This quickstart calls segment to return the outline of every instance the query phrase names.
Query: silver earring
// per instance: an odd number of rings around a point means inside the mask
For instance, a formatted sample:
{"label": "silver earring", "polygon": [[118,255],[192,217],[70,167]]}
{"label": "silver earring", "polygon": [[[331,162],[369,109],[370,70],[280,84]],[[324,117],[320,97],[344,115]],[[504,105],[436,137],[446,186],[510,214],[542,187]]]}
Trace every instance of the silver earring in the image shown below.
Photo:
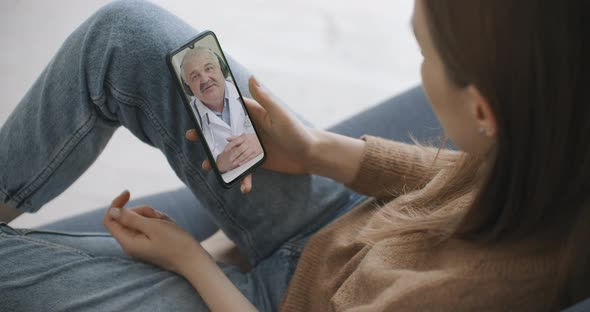
{"label": "silver earring", "polygon": [[480,127],[479,130],[480,135],[484,135],[485,133],[486,132],[484,127]]}

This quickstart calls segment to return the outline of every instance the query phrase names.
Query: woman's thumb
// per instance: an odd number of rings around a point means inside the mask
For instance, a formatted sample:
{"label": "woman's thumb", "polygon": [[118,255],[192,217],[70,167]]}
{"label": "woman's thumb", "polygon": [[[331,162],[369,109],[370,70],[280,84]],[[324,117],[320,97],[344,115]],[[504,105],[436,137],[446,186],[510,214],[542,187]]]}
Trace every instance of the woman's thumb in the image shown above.
{"label": "woman's thumb", "polygon": [[279,108],[273,97],[265,88],[261,86],[257,79],[253,75],[249,80],[249,86],[250,92],[255,100],[267,111],[271,114],[275,114]]}

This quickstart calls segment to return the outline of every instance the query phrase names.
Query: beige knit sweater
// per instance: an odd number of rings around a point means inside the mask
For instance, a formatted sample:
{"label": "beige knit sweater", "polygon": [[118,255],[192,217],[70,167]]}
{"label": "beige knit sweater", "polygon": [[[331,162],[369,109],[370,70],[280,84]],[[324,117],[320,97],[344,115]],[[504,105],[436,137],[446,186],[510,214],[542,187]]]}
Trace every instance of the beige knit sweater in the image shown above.
{"label": "beige knit sweater", "polygon": [[[540,242],[531,241],[493,247],[485,247],[457,240],[452,240],[434,247],[417,251],[409,246],[401,247],[395,244],[399,237],[384,240],[370,247],[357,241],[358,233],[373,215],[374,203],[368,202],[357,207],[314,235],[305,248],[281,305],[281,311],[522,311],[540,311],[548,309],[549,287],[554,277],[556,264],[555,255]],[[356,191],[381,199],[386,199],[393,189],[399,189],[418,180],[431,171],[432,157],[427,150],[411,145],[370,137],[364,137],[367,143],[359,174],[351,186]],[[405,196],[417,196],[444,181],[432,175],[432,180],[421,189]],[[403,196],[390,201],[387,205],[395,205],[397,201],[403,200]]]}

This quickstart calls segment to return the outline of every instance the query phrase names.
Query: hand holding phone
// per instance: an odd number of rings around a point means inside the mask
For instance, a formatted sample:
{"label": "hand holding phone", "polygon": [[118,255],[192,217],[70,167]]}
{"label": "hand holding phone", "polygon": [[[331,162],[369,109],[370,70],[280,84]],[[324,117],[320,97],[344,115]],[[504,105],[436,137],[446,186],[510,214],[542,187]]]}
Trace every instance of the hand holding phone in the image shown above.
{"label": "hand holding phone", "polygon": [[[249,83],[250,92],[255,99],[244,98],[245,102],[253,122],[257,126],[258,134],[265,147],[266,161],[261,167],[279,172],[291,174],[305,174],[310,173],[312,143],[317,140],[316,131],[305,126],[292,114],[280,105],[276,98],[267,90],[259,85],[255,78],[251,77]],[[252,181],[251,176],[247,176],[242,182],[241,191],[248,192],[252,187]],[[185,137],[192,142],[198,140],[197,130],[188,130]],[[204,160],[202,166],[206,170],[212,169],[209,160]]]}

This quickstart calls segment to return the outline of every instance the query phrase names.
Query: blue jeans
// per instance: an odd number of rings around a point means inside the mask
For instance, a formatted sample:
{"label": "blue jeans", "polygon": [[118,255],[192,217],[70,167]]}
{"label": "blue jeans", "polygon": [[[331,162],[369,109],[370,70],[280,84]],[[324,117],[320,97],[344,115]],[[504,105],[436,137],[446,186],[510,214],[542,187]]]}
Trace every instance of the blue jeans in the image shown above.
{"label": "blue jeans", "polygon": [[[364,198],[329,179],[311,175],[292,176],[260,169],[253,173],[256,186],[251,193],[244,195],[235,187],[226,191],[218,182],[213,173],[202,170],[199,165],[206,156],[200,144],[184,140],[184,131],[193,127],[166,67],[165,54],[196,35],[196,31],[174,16],[150,3],[131,1],[111,3],[97,12],[72,33],[0,130],[0,201],[18,209],[33,212],[63,191],[89,167],[103,149],[117,127],[123,125],[142,141],[161,150],[178,176],[197,199],[201,211],[235,243],[252,267],[251,272],[243,273],[236,267],[219,263],[225,273],[247,298],[263,311],[276,311],[307,239],[317,230],[360,203]],[[70,311],[91,310],[162,311],[207,310],[206,305],[184,278],[154,266],[128,259],[114,239],[105,233],[80,233],[45,230],[15,229],[0,223],[0,309],[12,311]],[[251,74],[230,57],[229,64],[244,95],[249,97],[247,81]],[[363,121],[363,115],[333,129],[341,133],[358,135],[355,121]],[[421,89],[414,89],[407,96],[426,106]],[[427,125],[434,117],[427,107],[421,118]],[[385,114],[378,114],[384,125],[391,125]],[[404,138],[406,131],[386,129]],[[372,134],[383,134],[384,126]],[[374,124],[376,119],[363,124]],[[369,127],[364,132],[373,133]]]}

